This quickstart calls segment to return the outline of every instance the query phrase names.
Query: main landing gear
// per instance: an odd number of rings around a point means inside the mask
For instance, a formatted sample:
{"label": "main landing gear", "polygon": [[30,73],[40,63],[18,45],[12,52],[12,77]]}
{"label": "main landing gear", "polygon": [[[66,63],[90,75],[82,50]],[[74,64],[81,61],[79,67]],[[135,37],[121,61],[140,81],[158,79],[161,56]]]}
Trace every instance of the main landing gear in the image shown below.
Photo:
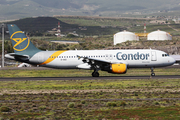
{"label": "main landing gear", "polygon": [[92,77],[99,77],[99,72],[98,74],[99,69],[96,68],[96,70],[95,68],[93,74],[92,72]]}
{"label": "main landing gear", "polygon": [[155,76],[154,69],[152,66],[151,71],[151,76]]}
{"label": "main landing gear", "polygon": [[97,72],[101,69],[100,68],[98,65],[93,66],[94,68],[94,72],[92,73],[92,77],[99,77],[99,73]]}
{"label": "main landing gear", "polygon": [[99,77],[99,73],[94,71],[92,74],[92,77]]}

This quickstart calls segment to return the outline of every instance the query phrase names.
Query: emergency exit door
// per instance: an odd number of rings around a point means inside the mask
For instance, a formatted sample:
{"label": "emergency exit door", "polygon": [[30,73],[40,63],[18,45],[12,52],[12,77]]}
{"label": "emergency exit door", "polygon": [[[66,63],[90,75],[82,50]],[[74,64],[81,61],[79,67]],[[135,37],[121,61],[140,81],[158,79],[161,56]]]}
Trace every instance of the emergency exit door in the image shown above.
{"label": "emergency exit door", "polygon": [[156,53],[157,52],[153,51],[151,53],[151,61],[156,61],[157,59]]}

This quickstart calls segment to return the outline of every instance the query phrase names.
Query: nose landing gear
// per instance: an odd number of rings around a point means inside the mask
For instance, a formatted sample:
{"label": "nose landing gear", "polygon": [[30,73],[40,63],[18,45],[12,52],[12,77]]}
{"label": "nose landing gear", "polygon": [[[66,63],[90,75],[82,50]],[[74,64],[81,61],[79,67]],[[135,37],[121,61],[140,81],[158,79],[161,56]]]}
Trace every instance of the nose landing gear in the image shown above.
{"label": "nose landing gear", "polygon": [[151,71],[151,76],[155,76],[154,69],[152,66]]}

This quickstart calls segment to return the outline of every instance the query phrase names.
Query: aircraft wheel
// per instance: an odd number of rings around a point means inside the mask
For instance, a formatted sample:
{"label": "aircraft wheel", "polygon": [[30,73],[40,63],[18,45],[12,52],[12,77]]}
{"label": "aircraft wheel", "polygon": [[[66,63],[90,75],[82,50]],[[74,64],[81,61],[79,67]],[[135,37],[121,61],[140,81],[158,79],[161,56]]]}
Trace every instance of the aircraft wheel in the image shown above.
{"label": "aircraft wheel", "polygon": [[92,77],[99,77],[99,73],[97,72],[93,72],[92,75]]}
{"label": "aircraft wheel", "polygon": [[154,69],[152,66],[151,71],[151,76],[155,76]]}
{"label": "aircraft wheel", "polygon": [[155,73],[151,73],[151,76],[155,76]]}

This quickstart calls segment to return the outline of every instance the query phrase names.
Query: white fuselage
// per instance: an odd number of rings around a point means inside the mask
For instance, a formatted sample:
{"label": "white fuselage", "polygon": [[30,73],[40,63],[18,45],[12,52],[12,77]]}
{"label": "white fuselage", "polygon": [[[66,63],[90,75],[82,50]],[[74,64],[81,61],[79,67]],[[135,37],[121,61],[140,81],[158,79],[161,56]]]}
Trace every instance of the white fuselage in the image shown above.
{"label": "white fuselage", "polygon": [[32,58],[30,58],[29,62],[33,64],[39,64],[40,66],[57,68],[62,69],[75,69],[79,68],[76,66],[83,64],[82,58],[78,58],[78,56],[87,57],[93,59],[110,63],[115,64],[123,63],[127,65],[128,68],[144,68],[157,67],[161,67],[168,66],[174,64],[175,60],[167,55],[168,54],[162,51],[147,49],[133,49],[131,50],[79,50],[59,51],[44,51],[36,53]]}

